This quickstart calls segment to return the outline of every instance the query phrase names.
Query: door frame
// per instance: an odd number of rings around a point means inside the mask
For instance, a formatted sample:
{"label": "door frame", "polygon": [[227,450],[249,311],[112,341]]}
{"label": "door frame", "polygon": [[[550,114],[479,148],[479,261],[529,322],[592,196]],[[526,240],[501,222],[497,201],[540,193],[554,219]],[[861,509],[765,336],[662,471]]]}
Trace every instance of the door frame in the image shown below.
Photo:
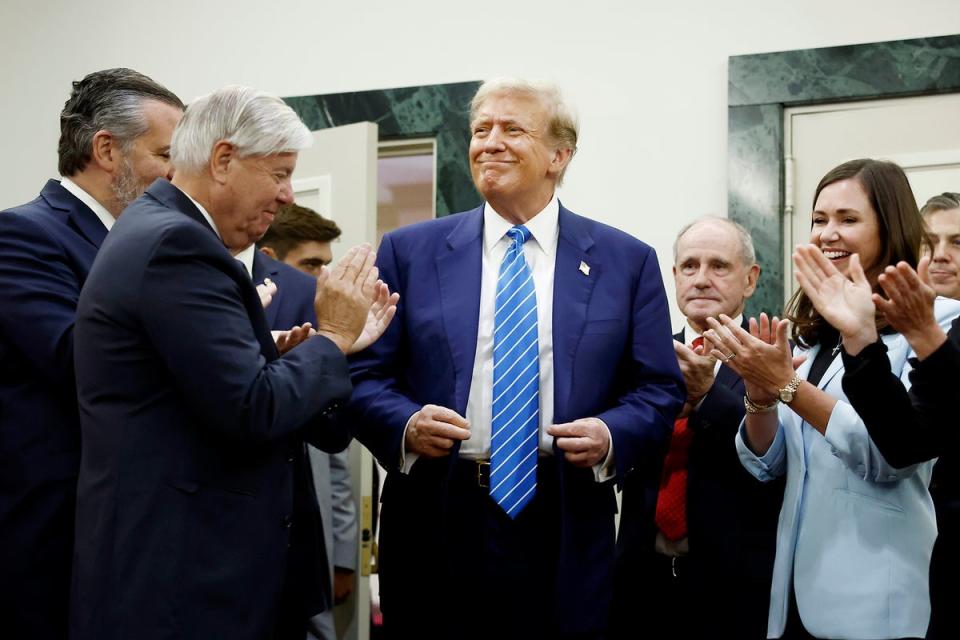
{"label": "door frame", "polygon": [[474,208],[483,201],[474,188],[467,153],[470,139],[469,104],[481,83],[477,81],[340,93],[289,97],[283,98],[312,131],[365,121],[377,123],[380,142],[416,138],[431,138],[436,140],[435,215],[440,217]]}
{"label": "door frame", "polygon": [[784,108],[796,106],[960,92],[960,38],[959,34],[935,37],[749,55],[731,56],[728,62],[728,216],[746,227],[751,233],[763,274],[756,292],[748,302],[745,313],[753,316],[762,311],[780,313],[784,303]]}

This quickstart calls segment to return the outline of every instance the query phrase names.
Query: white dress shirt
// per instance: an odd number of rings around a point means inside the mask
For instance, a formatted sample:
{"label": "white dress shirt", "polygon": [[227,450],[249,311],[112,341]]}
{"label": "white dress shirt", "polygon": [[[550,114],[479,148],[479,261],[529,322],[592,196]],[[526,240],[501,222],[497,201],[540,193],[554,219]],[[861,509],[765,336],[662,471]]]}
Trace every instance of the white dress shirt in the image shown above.
{"label": "white dress shirt", "polygon": [[253,277],[253,264],[256,248],[256,244],[252,244],[234,255],[235,259],[241,262],[252,279]]}
{"label": "white dress shirt", "polygon": [[116,220],[113,216],[107,209],[88,193],[80,187],[68,177],[61,177],[61,185],[70,193],[76,197],[92,211],[98,218],[109,232]]}
{"label": "white dress shirt", "polygon": [[[501,263],[512,241],[507,232],[515,225],[498,214],[488,202],[483,209],[483,241],[480,304],[477,344],[465,417],[470,423],[471,437],[461,444],[459,458],[485,460],[490,458],[493,391],[493,341],[496,289]],[[545,428],[553,424],[554,398],[553,345],[552,329],[554,276],[559,229],[559,203],[555,194],[546,207],[524,224],[532,235],[524,245],[524,255],[533,279],[537,305],[539,365],[539,450],[541,456],[553,455],[553,438]],[[596,480],[603,481],[613,476],[613,442],[608,429],[609,450],[606,459],[594,467]],[[404,473],[409,472],[418,456],[404,450],[400,466]],[[418,414],[414,414],[408,422],[408,428]]]}

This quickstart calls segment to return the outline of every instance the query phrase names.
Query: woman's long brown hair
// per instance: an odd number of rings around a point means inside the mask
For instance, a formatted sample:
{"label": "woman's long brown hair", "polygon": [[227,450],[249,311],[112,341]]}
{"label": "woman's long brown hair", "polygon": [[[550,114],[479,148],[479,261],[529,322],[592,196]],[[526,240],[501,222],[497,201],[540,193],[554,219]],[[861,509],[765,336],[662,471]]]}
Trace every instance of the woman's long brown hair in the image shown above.
{"label": "woman's long brown hair", "polygon": [[[916,268],[923,236],[922,222],[915,199],[906,176],[901,167],[892,162],[869,159],[858,159],[846,162],[833,169],[822,178],[814,194],[812,211],[816,209],[816,202],[822,190],[829,185],[847,179],[855,179],[860,183],[878,217],[880,250],[877,262],[873,265],[863,265],[868,278],[872,281],[888,266],[904,261]],[[799,289],[788,302],[785,314],[792,322],[792,336],[794,341],[807,347],[816,345],[828,324],[803,291]],[[888,326],[881,313],[876,320],[878,331]],[[878,285],[874,284],[874,290],[879,292]]]}

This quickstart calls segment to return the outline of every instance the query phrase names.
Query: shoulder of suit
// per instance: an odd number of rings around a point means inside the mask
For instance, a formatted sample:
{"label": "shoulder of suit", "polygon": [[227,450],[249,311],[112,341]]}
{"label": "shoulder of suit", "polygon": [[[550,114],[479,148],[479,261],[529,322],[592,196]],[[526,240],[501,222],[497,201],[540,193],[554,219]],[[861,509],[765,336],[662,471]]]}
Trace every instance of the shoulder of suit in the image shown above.
{"label": "shoulder of suit", "polygon": [[172,208],[151,197],[141,197],[129,205],[108,235],[108,240],[113,244],[126,237],[135,237],[145,252],[150,247],[164,245],[179,245],[182,251],[197,253],[210,253],[231,257],[216,234],[212,230],[180,211]]}
{"label": "shoulder of suit", "polygon": [[482,208],[450,214],[442,217],[441,217],[410,224],[391,231],[387,235],[394,239],[410,236],[419,236],[433,234],[444,236],[451,231],[463,221],[464,217],[475,215],[482,215]]}
{"label": "shoulder of suit", "polygon": [[593,238],[594,242],[602,247],[619,247],[625,250],[641,254],[645,254],[653,250],[651,246],[623,230],[582,215],[573,212],[568,209],[562,209],[577,224],[588,230]]}

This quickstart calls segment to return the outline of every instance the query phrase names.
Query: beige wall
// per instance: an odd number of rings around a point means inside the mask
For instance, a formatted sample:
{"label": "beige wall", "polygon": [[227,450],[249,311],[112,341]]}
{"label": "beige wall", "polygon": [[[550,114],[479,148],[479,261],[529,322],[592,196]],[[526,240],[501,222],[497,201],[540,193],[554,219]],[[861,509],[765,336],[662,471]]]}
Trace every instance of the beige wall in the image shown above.
{"label": "beige wall", "polygon": [[95,69],[130,65],[164,83],[186,100],[228,83],[249,84],[282,95],[313,94],[480,79],[496,75],[519,75],[559,81],[577,106],[582,120],[581,150],[572,165],[560,197],[569,208],[622,228],[654,245],[667,264],[674,232],[697,214],[726,211],[726,62],[729,55],[960,33],[960,4],[955,0],[811,0],[789,3],[778,0],[694,0],[685,2],[505,0],[466,3],[443,0],[370,0],[364,3],[299,0],[175,0],[147,3],[124,0],[2,0],[0,7],[0,87],[0,115],[6,124],[0,160],[0,207],[33,198],[45,179],[56,174],[57,114],[68,93],[69,82]]}

